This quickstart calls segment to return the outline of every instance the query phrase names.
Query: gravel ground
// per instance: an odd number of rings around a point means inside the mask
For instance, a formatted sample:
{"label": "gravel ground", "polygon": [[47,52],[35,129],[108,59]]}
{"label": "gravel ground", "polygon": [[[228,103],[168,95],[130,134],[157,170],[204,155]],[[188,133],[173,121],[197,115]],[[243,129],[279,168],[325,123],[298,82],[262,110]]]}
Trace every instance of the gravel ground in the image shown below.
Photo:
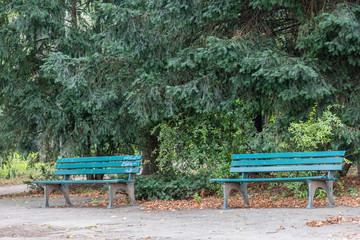
{"label": "gravel ground", "polygon": [[[82,201],[91,201],[91,198],[72,198],[73,207],[58,207],[42,208],[43,198],[6,198],[0,199],[0,238],[5,239],[342,239],[360,239],[360,222],[351,222],[327,225],[320,227],[310,227],[305,224],[310,221],[323,221],[330,217],[341,215],[348,217],[360,217],[360,208],[341,207],[308,209],[292,208],[250,209],[232,209],[224,211],[217,209],[197,209],[177,211],[150,212],[141,206],[118,206],[112,209],[108,209],[104,207],[86,207],[81,204]],[[64,198],[52,198],[50,202],[51,206],[60,206],[64,204]]]}

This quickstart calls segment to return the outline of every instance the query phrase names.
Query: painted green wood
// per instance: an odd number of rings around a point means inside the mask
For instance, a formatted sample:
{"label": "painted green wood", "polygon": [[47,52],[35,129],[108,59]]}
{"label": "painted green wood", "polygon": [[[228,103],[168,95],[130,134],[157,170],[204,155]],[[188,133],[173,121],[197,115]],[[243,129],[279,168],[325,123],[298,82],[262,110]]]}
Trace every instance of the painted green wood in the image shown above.
{"label": "painted green wood", "polygon": [[110,183],[127,182],[134,182],[134,180],[113,179],[112,179],[108,180],[68,180],[50,181],[52,180],[45,181],[47,180],[41,181],[35,181],[35,183],[40,184],[77,184],[83,184],[100,183]]}
{"label": "painted green wood", "polygon": [[112,156],[96,157],[92,157],[74,158],[65,158],[59,159],[58,158],[57,163],[64,163],[83,162],[99,162],[106,161],[104,162],[113,161],[127,161],[138,160],[142,160],[142,156],[140,155],[131,155],[127,156]]}
{"label": "painted green wood", "polygon": [[110,167],[136,167],[141,165],[141,162],[139,161],[120,161],[118,162],[103,162],[97,163],[99,162],[80,163],[65,163],[57,164],[55,168],[58,169],[65,169],[84,168],[91,168]]}
{"label": "painted green wood", "polygon": [[338,170],[342,170],[342,165],[293,165],[289,166],[285,166],[257,167],[231,167],[230,169],[230,173],[237,173],[262,172],[276,172],[297,171],[325,171]]}
{"label": "painted green wood", "polygon": [[291,158],[312,157],[337,157],[335,156],[343,157],[345,153],[345,151],[325,151],[321,152],[299,152],[279,153],[269,153],[249,154],[234,154],[232,159],[260,159],[279,158]]}
{"label": "painted green wood", "polygon": [[243,160],[233,161],[231,162],[231,166],[246,166],[265,165],[284,165],[305,164],[328,164],[333,163],[331,164],[337,163],[341,163],[343,162],[343,158],[307,158],[303,159],[278,159],[272,160],[274,159],[268,160]]}
{"label": "painted green wood", "polygon": [[136,173],[140,172],[140,168],[138,167],[134,167],[136,168],[119,168],[99,169],[86,169],[66,170],[55,170],[54,174],[57,175],[77,175],[96,174],[109,174],[128,173]]}
{"label": "painted green wood", "polygon": [[329,178],[325,176],[314,176],[312,177],[303,177],[283,178],[256,178],[236,179],[212,179],[209,181],[216,182],[260,182],[279,181],[288,182],[299,181],[318,180],[328,181],[329,180],[338,180],[338,178]]}

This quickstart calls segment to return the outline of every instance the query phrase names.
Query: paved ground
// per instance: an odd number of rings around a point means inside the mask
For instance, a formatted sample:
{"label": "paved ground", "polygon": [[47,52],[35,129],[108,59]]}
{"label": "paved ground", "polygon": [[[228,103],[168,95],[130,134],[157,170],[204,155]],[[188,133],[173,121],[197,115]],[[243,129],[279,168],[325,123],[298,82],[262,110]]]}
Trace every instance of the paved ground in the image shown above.
{"label": "paved ground", "polygon": [[1,186],[0,187],[0,196],[5,195],[9,195],[16,194],[20,193],[29,192],[30,190],[26,184],[19,184],[19,185]]}
{"label": "paved ground", "polygon": [[[61,207],[42,208],[43,198],[5,198],[0,200],[0,238],[5,239],[131,239],[342,239],[360,239],[360,223],[343,223],[314,228],[306,225],[307,222],[315,220],[320,221],[330,216],[336,216],[340,214],[346,217],[353,217],[360,216],[360,208],[338,207],[334,208],[300,209],[279,208],[275,209],[234,209],[223,211],[219,209],[199,209],[178,211],[148,212],[141,206],[119,206],[112,209],[93,207],[85,207],[80,204],[81,201],[90,201],[90,198],[72,198],[74,206],[65,208]],[[51,206],[61,206],[65,201],[61,198],[57,198],[50,201]]]}

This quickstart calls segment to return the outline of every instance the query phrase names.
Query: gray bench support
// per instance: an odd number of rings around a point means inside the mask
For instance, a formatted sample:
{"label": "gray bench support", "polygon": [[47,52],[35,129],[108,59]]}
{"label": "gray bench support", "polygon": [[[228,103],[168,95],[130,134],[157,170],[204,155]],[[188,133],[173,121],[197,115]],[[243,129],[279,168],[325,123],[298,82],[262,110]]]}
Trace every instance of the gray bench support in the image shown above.
{"label": "gray bench support", "polygon": [[129,182],[131,183],[110,183],[109,186],[109,203],[108,208],[112,208],[113,206],[114,198],[117,190],[122,190],[126,192],[130,199],[130,205],[137,205],[134,194],[134,182]]}
{"label": "gray bench support", "polygon": [[223,183],[223,187],[224,201],[222,209],[224,210],[229,208],[229,206],[228,201],[231,190],[238,190],[242,195],[244,200],[244,204],[245,206],[249,206],[249,204],[247,192],[247,184],[246,182],[242,183],[229,182],[227,183]]}
{"label": "gray bench support", "polygon": [[49,200],[51,192],[55,191],[53,190],[57,190],[61,191],[65,199],[65,206],[70,206],[72,205],[70,201],[69,194],[69,189],[68,185],[56,184],[45,184],[44,187],[44,192],[45,202],[44,207],[49,207]]}
{"label": "gray bench support", "polygon": [[329,202],[328,207],[334,207],[335,205],[333,199],[333,181],[322,181],[310,180],[309,182],[308,180],[309,197],[308,204],[306,208],[314,208],[313,203],[315,193],[318,188],[320,188],[324,189],[328,198]]}

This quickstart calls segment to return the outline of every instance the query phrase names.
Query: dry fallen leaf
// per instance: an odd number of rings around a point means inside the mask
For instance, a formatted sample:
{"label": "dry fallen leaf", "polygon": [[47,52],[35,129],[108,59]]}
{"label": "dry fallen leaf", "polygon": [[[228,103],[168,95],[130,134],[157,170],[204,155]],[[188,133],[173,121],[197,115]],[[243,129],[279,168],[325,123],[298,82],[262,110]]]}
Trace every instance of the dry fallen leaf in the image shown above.
{"label": "dry fallen leaf", "polygon": [[348,235],[347,238],[348,239],[360,239],[360,234],[350,234],[352,235]]}
{"label": "dry fallen leaf", "polygon": [[[305,208],[308,201],[307,199],[302,200],[298,199],[293,196],[278,198],[279,194],[288,190],[282,185],[271,186],[268,181],[263,183],[248,183],[248,190],[252,192],[252,196],[249,200],[250,206],[245,206],[242,197],[238,196],[230,196],[229,201],[231,208],[253,209],[276,208]],[[158,200],[152,201],[139,200],[140,209],[147,213],[155,211],[175,211],[185,209],[221,209],[223,202],[223,198],[218,196],[206,196],[205,191],[200,202],[193,199],[189,199],[169,201]],[[349,195],[346,189],[353,188],[360,194],[360,182],[355,175],[352,177],[346,177],[334,182],[334,190],[337,197],[334,201],[335,205],[342,206],[360,207],[360,199],[359,194]],[[108,192],[104,193],[96,189],[92,192],[80,192],[74,184],[70,191],[70,197],[88,197],[102,203],[92,203],[89,201],[76,202],[75,205],[103,207],[105,208],[108,203]],[[116,194],[121,197],[113,202],[116,206],[129,204],[126,199],[126,195]],[[314,203],[315,207],[321,206],[326,207],[329,202],[325,199],[315,199]],[[25,198],[36,197],[44,197],[43,192],[39,191],[31,194],[24,195]],[[344,221],[336,218],[323,224],[336,224],[336,221]],[[53,193],[51,197],[63,198],[62,193]],[[13,196],[0,196],[0,198],[7,198],[15,200]],[[63,208],[63,206],[54,206],[57,208]],[[271,192],[265,192],[268,188]],[[318,225],[322,226],[321,220]]]}
{"label": "dry fallen leaf", "polygon": [[326,224],[325,221],[312,221],[308,222],[305,224],[311,227],[320,227],[325,225]]}
{"label": "dry fallen leaf", "polygon": [[341,215],[336,216],[327,218],[325,221],[311,221],[307,223],[308,226],[313,227],[319,227],[324,226],[330,224],[339,224],[343,222],[354,222],[356,223],[360,222],[360,218],[358,217],[345,217]]}

